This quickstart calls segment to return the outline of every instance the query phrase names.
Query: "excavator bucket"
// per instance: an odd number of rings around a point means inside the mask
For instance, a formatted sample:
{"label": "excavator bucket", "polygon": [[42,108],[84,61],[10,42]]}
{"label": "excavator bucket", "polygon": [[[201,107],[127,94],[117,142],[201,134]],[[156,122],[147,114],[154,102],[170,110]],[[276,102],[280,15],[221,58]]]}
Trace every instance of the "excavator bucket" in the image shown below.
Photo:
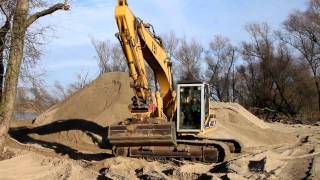
{"label": "excavator bucket", "polygon": [[108,132],[108,138],[111,144],[118,146],[155,146],[159,145],[163,146],[168,145],[175,145],[176,141],[176,134],[175,127],[173,123],[166,123],[162,124],[140,124],[122,125],[118,125],[110,126]]}

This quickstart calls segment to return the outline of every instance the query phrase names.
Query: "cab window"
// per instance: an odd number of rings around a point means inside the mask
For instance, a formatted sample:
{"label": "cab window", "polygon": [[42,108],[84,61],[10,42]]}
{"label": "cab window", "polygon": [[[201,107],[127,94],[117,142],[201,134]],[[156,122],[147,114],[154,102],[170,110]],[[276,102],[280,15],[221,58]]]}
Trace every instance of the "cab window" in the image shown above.
{"label": "cab window", "polygon": [[180,112],[179,116],[180,121],[179,124],[180,129],[185,130],[196,130],[201,129],[201,86],[193,86],[191,87],[180,87]]}

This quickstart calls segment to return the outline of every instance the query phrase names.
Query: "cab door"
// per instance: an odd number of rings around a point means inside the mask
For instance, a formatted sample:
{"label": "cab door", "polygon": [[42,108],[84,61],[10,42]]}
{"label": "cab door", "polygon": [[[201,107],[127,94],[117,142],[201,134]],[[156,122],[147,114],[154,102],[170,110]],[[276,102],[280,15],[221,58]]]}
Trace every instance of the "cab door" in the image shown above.
{"label": "cab door", "polygon": [[178,94],[178,99],[177,104],[178,102],[177,111],[177,131],[180,132],[200,132],[203,128],[204,120],[205,116],[204,85],[203,83],[199,83],[197,84],[178,84],[178,91],[177,96]]}

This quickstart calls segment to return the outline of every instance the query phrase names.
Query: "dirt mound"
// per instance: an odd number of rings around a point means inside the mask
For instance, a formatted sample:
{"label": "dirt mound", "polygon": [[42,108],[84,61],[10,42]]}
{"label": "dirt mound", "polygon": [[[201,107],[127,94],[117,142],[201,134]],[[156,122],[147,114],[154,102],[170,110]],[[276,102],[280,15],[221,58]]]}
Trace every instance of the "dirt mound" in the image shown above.
{"label": "dirt mound", "polygon": [[[260,119],[254,115],[238,103],[228,103],[220,102],[217,102],[213,103],[213,108],[217,111],[221,110],[228,111],[233,111],[233,113],[229,113],[229,118],[236,119],[234,118],[241,119],[240,122],[240,123],[244,122],[248,122],[253,124],[261,129],[266,129],[270,128],[269,124]],[[226,118],[225,114],[224,115],[225,117],[223,118]],[[221,114],[219,114],[220,116],[221,118]]]}
{"label": "dirt mound", "polygon": [[239,104],[235,103],[231,103],[214,102],[212,105],[217,123],[217,129],[209,135],[215,138],[237,139],[242,143],[244,147],[253,147],[269,145],[282,143],[289,142],[293,142],[297,140],[294,135],[289,133],[285,133],[271,129],[269,124],[258,118],[252,114]]}
{"label": "dirt mound", "polygon": [[39,116],[35,121],[35,125],[38,126],[48,124],[55,121],[64,120],[71,120],[78,119],[92,121],[104,127],[108,125],[115,124],[129,117],[130,113],[128,107],[128,105],[133,94],[133,93],[130,87],[130,79],[127,73],[113,72],[103,75],[94,81],[84,88],[62,102],[51,108]]}
{"label": "dirt mound", "polygon": [[106,140],[107,134],[107,126],[118,123],[131,116],[128,107],[133,93],[130,87],[130,79],[127,73],[113,72],[102,75],[85,87],[68,98],[64,101],[54,106],[39,116],[32,124],[24,123],[24,128],[12,127],[10,131],[11,136],[20,141],[26,143],[35,143],[53,149],[58,153],[67,153],[74,158],[83,157],[87,160],[98,160],[107,156],[100,152],[105,152],[104,147],[109,146]]}

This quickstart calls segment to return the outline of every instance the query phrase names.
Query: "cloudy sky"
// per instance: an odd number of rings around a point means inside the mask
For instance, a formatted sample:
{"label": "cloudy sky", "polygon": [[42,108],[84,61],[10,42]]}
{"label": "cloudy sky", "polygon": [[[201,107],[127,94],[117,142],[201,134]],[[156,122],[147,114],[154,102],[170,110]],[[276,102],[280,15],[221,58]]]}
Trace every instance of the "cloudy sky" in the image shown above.
{"label": "cloudy sky", "polygon": [[[129,5],[135,14],[146,22],[152,23],[158,34],[166,34],[173,30],[179,37],[195,38],[205,45],[212,39],[214,35],[222,35],[230,38],[233,43],[237,44],[248,38],[244,28],[246,24],[254,22],[267,22],[274,28],[279,28],[284,20],[291,11],[298,9],[305,9],[307,0],[199,0],[128,0]],[[44,49],[41,63],[41,67],[46,70],[47,82],[50,86],[56,81],[66,84],[72,82],[78,73],[88,73],[90,78],[94,78],[97,74],[98,68],[96,63],[94,50],[91,44],[91,38],[116,42],[116,39],[114,35],[117,31],[114,16],[114,8],[117,0],[73,0],[71,3],[71,11],[65,12],[61,11],[40,20],[37,24],[52,25],[55,31],[49,33],[49,42]]]}

